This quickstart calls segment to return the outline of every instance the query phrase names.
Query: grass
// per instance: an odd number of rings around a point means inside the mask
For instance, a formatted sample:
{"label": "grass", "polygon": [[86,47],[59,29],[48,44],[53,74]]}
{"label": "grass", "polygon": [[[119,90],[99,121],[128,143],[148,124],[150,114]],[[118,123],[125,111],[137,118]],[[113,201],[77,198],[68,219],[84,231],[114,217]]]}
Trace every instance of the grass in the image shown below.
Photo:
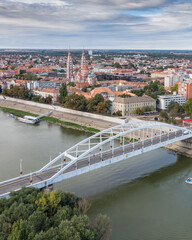
{"label": "grass", "polygon": [[[52,117],[44,117],[41,119],[52,123],[57,124],[68,127],[80,130],[91,132],[100,132],[100,130],[93,128],[84,126],[74,123],[70,122],[62,121],[56,118]],[[4,111],[4,112],[8,112],[15,115],[22,117],[26,115],[37,116],[38,116],[38,115],[23,111],[9,108],[4,107],[0,107],[0,109]]]}
{"label": "grass", "polygon": [[28,112],[23,111],[14,109],[4,107],[0,107],[0,109],[4,111],[5,112],[9,112],[10,113],[18,116],[21,117],[25,116],[26,115],[37,116],[39,115],[33,114],[32,114]]}

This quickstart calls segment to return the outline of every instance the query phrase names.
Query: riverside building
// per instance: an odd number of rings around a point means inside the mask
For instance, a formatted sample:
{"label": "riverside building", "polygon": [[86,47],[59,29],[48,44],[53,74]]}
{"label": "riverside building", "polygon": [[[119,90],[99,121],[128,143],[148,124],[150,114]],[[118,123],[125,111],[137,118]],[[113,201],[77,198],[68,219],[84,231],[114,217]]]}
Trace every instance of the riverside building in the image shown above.
{"label": "riverside building", "polygon": [[170,102],[175,102],[182,106],[185,102],[186,104],[186,97],[182,95],[177,95],[176,92],[172,95],[159,95],[158,97],[159,103],[157,107],[162,110],[167,110],[167,106],[168,106]]}
{"label": "riverside building", "polygon": [[133,115],[136,109],[140,108],[140,109],[144,107],[153,107],[156,111],[156,100],[148,96],[144,96],[140,97],[136,96],[135,97],[125,98],[120,97],[116,97],[113,102],[113,113],[118,112],[116,111],[120,111],[122,112],[122,116],[126,116]]}

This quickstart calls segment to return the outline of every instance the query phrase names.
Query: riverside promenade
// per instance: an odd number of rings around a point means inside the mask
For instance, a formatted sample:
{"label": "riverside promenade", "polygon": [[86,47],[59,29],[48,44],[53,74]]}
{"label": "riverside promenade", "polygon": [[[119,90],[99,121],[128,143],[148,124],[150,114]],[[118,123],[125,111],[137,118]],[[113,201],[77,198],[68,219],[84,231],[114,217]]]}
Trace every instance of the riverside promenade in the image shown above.
{"label": "riverside promenade", "polygon": [[48,111],[53,111],[51,117],[53,117],[65,122],[69,122],[77,124],[88,127],[89,128],[93,128],[97,129],[101,131],[108,128],[112,127],[116,125],[122,124],[125,122],[123,119],[112,117],[95,114],[84,112],[69,109],[58,106],[46,104],[38,103],[35,102],[18,99],[7,97],[0,96],[0,106],[3,107],[24,111],[35,114],[40,115],[47,112]]}

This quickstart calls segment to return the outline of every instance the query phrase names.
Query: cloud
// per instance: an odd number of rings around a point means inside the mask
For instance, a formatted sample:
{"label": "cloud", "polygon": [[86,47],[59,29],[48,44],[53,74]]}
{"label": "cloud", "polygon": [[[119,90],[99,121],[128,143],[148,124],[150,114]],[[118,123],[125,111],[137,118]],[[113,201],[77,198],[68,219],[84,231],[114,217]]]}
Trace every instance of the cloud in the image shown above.
{"label": "cloud", "polygon": [[172,42],[172,48],[183,48],[182,43],[182,39],[186,48],[191,47],[190,43],[192,24],[192,3],[188,1],[164,0],[91,0],[83,0],[2,0],[0,3],[0,29],[1,33],[0,38],[0,47],[23,47],[66,48],[70,45],[73,48],[78,48],[84,46],[95,48],[143,48],[147,47],[154,48],[167,48],[170,44],[170,38]]}

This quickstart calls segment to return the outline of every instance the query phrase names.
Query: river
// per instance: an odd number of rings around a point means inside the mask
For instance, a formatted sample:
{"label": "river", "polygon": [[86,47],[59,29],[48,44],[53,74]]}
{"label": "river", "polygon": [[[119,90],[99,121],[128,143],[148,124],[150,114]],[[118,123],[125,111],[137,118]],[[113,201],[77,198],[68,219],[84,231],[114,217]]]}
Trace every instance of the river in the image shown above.
{"label": "river", "polygon": [[[192,159],[180,156],[164,149],[159,149],[121,162],[62,182],[55,185],[55,189],[73,192],[80,196],[88,198],[92,205],[88,215],[92,218],[99,213],[107,214],[111,218],[113,231],[110,240],[159,240],[163,239],[186,240],[191,239],[192,233],[192,186],[186,184],[184,181],[188,176],[192,176]],[[7,113],[0,111],[0,181],[19,175],[19,160],[23,159],[23,172],[27,173],[38,169],[48,162],[51,156],[53,158],[66,149],[74,144],[91,135],[91,134],[54,125],[46,122],[41,122],[38,126],[33,126],[21,123],[16,120],[9,117]]]}

